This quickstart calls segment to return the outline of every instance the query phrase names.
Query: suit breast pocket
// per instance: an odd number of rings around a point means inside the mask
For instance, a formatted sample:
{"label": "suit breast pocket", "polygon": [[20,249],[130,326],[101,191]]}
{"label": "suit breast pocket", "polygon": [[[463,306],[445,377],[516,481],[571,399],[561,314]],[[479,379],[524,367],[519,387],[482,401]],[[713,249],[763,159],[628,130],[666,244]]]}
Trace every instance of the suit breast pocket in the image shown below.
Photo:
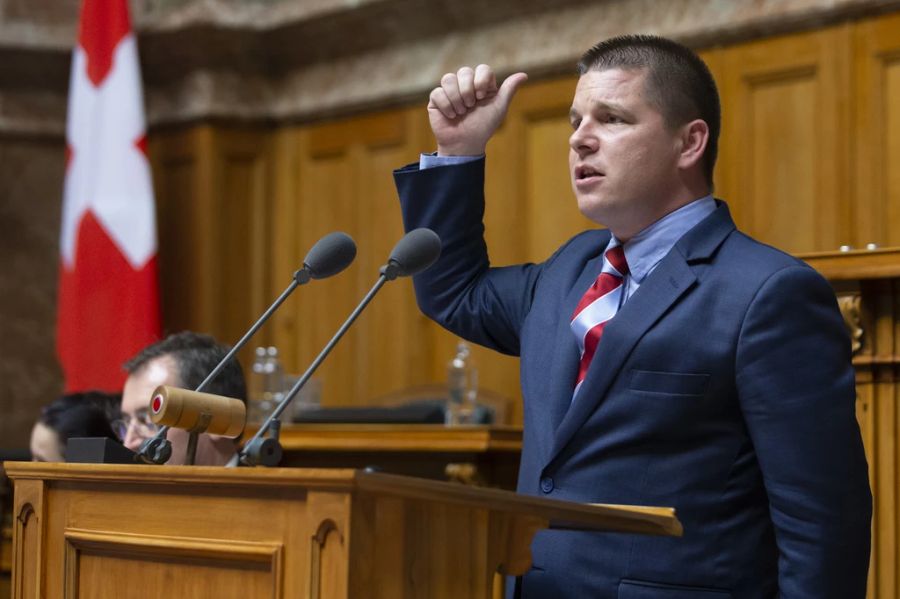
{"label": "suit breast pocket", "polygon": [[710,378],[709,374],[699,374],[638,370],[632,370],[630,374],[629,390],[654,394],[685,396],[703,396],[708,389]]}

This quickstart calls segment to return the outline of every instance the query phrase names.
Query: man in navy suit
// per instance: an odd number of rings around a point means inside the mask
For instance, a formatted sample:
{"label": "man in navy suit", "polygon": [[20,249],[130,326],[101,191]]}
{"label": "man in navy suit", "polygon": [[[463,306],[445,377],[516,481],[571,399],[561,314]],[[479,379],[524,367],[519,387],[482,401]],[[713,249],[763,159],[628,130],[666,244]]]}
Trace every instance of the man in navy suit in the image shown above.
{"label": "man in navy suit", "polygon": [[715,599],[862,599],[865,592],[870,543],[871,500],[866,463],[854,409],[855,394],[849,342],[830,285],[803,263],[737,231],[725,203],[710,196],[720,122],[718,93],[708,69],[692,51],[668,40],[647,36],[625,36],[601,42],[583,56],[571,111],[570,172],[580,212],[608,228],[577,234],[543,263],[491,268],[482,234],[484,150],[526,74],[515,73],[498,86],[488,65],[447,74],[430,96],[428,110],[438,152],[395,172],[406,228],[430,226],[443,238],[443,253],[438,264],[414,279],[421,310],[455,333],[508,354],[519,355],[524,406],[524,438],[518,490],[522,493],[581,502],[674,506],[685,529],[681,538],[554,530],[538,533],[533,544],[533,568],[514,585],[522,598]]}

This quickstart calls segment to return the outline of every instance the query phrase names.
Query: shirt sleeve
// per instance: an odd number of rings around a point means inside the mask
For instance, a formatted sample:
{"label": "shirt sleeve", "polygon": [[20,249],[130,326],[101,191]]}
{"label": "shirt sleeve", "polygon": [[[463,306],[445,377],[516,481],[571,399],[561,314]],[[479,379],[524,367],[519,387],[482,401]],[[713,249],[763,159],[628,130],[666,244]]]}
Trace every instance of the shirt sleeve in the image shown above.
{"label": "shirt sleeve", "polygon": [[429,154],[420,154],[419,169],[422,170],[443,166],[458,165],[476,161],[484,158],[484,154],[476,156],[438,156],[436,152]]}

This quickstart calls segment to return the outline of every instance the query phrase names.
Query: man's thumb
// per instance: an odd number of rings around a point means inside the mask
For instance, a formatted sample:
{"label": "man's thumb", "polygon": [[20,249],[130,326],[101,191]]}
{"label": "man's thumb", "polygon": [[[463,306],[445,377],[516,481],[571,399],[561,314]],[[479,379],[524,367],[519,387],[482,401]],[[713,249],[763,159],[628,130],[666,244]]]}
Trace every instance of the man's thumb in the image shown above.
{"label": "man's thumb", "polygon": [[501,85],[498,91],[498,95],[502,100],[505,106],[508,106],[519,87],[529,78],[525,72],[519,72],[511,75],[506,78]]}

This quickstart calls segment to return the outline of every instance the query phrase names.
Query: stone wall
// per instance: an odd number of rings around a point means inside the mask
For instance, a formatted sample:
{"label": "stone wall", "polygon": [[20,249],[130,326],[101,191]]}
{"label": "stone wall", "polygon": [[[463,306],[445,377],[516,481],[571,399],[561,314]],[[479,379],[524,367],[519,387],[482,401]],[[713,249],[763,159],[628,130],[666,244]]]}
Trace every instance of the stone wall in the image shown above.
{"label": "stone wall", "polygon": [[60,191],[62,187],[64,164],[62,143],[58,140],[0,139],[0,220],[3,230],[0,240],[0,372],[0,448],[26,447],[29,431],[42,405],[54,399],[62,390],[61,372],[54,358],[57,262],[60,215]]}

